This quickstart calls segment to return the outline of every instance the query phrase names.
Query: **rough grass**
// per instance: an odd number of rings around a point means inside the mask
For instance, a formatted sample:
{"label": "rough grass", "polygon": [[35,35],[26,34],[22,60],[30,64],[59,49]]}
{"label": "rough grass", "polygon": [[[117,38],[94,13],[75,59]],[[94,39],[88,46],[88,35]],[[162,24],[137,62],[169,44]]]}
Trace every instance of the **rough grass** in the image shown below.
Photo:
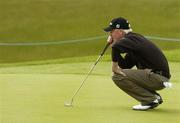
{"label": "rough grass", "polygon": [[[180,0],[139,0],[128,2],[125,0],[114,0],[113,2],[108,0],[75,0],[77,1],[69,0],[12,0],[8,1],[2,0],[0,2],[0,42],[37,42],[52,41],[76,39],[80,39],[89,37],[105,35],[102,29],[109,24],[110,20],[115,17],[122,16],[128,18],[135,32],[138,32],[145,35],[168,37],[176,38],[180,38],[179,32],[180,22]],[[96,55],[101,47],[103,47],[106,39],[102,39],[91,42],[83,43],[78,43],[66,45],[59,45],[37,46],[7,46],[0,46],[0,62],[3,63],[9,62],[28,61],[36,60],[55,59],[65,57],[79,56],[92,55]],[[170,49],[179,48],[179,43],[159,43],[166,49]]]}
{"label": "rough grass", "polygon": [[[71,57],[56,59],[47,60],[33,61],[22,62],[8,63],[2,63],[1,62],[0,67],[17,66],[31,65],[48,64],[55,64],[70,63],[87,62],[95,62],[95,61],[98,57],[98,55],[93,55],[89,54],[89,55],[77,57],[73,56],[75,57]],[[173,62],[180,62],[180,49],[176,49],[172,50],[165,50],[163,51],[168,60],[168,61]],[[102,58],[102,61],[106,61],[110,62],[111,60],[111,56],[108,54],[111,52],[109,48],[107,52]],[[99,49],[98,53],[96,54],[99,54],[100,53],[102,49]]]}
{"label": "rough grass", "polygon": [[41,41],[69,39],[74,39],[105,34],[102,30],[109,22],[113,17],[122,16],[127,17],[132,24],[133,29],[138,32],[145,34],[169,37],[179,37],[179,33],[180,29],[178,27],[180,26],[179,22],[180,18],[180,0],[139,0],[128,2],[125,0],[115,0],[112,2],[108,0],[101,0],[97,1],[93,0],[75,0],[77,1],[69,0],[14,0],[8,1],[2,0],[0,3],[0,22],[0,42],[15,42],[19,41],[23,42],[30,41]]}

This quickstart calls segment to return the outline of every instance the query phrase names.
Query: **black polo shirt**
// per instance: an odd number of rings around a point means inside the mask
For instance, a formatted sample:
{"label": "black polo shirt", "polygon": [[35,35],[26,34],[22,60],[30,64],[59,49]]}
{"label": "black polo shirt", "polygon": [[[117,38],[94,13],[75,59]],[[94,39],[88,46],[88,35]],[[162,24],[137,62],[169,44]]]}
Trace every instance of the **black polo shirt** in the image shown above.
{"label": "black polo shirt", "polygon": [[[139,69],[152,69],[152,71],[156,73],[160,72],[161,74],[162,75],[168,78],[170,78],[170,75],[169,66],[166,58],[160,49],[150,41],[141,35],[139,34],[130,32],[124,36],[124,38],[117,42],[112,46],[112,61],[114,62],[118,62],[118,64],[121,68],[125,69],[129,69],[135,66]],[[126,54],[123,58],[121,55],[122,53],[126,53]]]}

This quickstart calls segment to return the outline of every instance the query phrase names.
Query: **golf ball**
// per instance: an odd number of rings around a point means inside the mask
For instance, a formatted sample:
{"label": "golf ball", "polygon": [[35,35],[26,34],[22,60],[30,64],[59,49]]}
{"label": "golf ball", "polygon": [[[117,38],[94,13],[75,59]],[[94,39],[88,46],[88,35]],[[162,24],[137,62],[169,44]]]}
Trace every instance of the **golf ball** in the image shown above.
{"label": "golf ball", "polygon": [[69,103],[65,103],[65,106],[67,107],[71,107],[73,106]]}

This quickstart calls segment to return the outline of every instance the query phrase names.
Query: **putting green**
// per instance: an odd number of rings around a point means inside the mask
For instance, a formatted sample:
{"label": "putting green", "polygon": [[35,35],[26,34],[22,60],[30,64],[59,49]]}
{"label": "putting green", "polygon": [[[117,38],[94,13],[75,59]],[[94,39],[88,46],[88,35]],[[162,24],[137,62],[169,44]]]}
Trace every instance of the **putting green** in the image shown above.
{"label": "putting green", "polygon": [[75,99],[73,108],[64,107],[64,102],[69,99],[77,88],[79,87],[80,83],[93,62],[83,62],[81,63],[74,63],[52,64],[43,65],[23,66],[5,67],[0,69],[1,74],[0,75],[0,99],[1,105],[0,109],[1,113],[0,117],[2,123],[111,123],[120,123],[118,122],[127,123],[161,123],[180,122],[180,89],[180,83],[177,83],[180,79],[178,76],[180,72],[179,67],[180,63],[170,63],[173,77],[172,78],[174,86],[170,89],[166,89],[160,92],[165,102],[155,110],[140,112],[131,110],[132,106],[138,103],[116,87],[111,79],[110,64],[109,62],[103,62],[99,63],[93,72],[93,74],[89,77],[84,86]]}

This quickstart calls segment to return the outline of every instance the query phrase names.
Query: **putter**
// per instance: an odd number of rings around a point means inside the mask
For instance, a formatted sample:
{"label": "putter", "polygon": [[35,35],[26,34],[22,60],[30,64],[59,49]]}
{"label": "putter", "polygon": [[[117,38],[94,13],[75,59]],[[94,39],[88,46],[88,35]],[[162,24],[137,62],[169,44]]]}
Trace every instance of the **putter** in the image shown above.
{"label": "putter", "polygon": [[88,77],[91,73],[95,67],[102,57],[107,49],[109,47],[110,43],[107,43],[105,47],[101,53],[98,58],[89,71],[84,79],[80,85],[80,86],[74,93],[70,100],[64,103],[66,104],[63,104],[67,107],[72,107],[73,106],[73,102],[75,97],[84,84]]}

